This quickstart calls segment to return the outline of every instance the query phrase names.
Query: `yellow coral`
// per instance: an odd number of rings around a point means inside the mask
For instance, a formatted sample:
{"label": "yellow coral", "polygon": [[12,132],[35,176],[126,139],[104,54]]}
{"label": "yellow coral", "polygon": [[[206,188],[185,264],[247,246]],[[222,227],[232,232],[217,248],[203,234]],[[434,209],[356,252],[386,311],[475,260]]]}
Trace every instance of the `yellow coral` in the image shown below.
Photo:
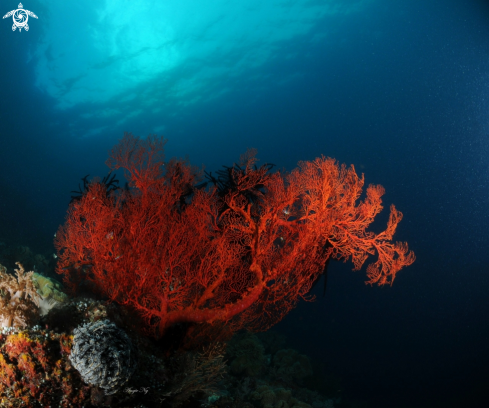
{"label": "yellow coral", "polygon": [[59,302],[64,302],[68,300],[68,296],[62,291],[62,284],[55,280],[40,274],[34,272],[32,276],[33,283],[37,290],[40,295],[44,298],[52,298]]}
{"label": "yellow coral", "polygon": [[40,314],[43,315],[47,314],[51,308],[60,303],[68,302],[68,297],[62,290],[62,285],[57,281],[40,274],[34,272],[31,278],[37,291],[41,298],[38,304],[40,310]]}
{"label": "yellow coral", "polygon": [[33,341],[25,332],[21,332],[8,335],[5,343],[5,347],[8,352],[13,355],[17,356],[23,353],[29,352],[31,349],[31,345]]}

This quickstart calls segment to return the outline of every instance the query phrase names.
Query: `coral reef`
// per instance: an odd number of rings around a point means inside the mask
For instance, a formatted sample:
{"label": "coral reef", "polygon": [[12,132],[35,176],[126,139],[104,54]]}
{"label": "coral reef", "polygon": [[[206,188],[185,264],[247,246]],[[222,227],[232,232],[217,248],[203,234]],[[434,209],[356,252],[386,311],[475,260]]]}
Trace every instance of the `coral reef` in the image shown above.
{"label": "coral reef", "polygon": [[[260,337],[248,332],[239,332],[229,342],[225,351],[225,344],[214,342],[199,350],[190,351],[162,348],[162,343],[140,335],[134,328],[135,323],[125,309],[115,304],[89,298],[76,298],[61,303],[40,319],[44,329],[38,326],[25,329],[7,328],[0,336],[0,407],[36,407],[47,406],[85,408],[106,406],[126,408],[131,407],[151,407],[160,408],[201,406],[220,408],[228,407],[255,408],[296,407],[333,408],[333,401],[311,390],[300,387],[296,380],[303,377],[304,356],[290,349],[277,350],[283,343],[283,337],[273,333],[264,333]],[[76,361],[78,354],[88,361],[90,352],[83,354],[83,347],[72,347],[81,326],[85,331],[85,340],[81,344],[103,345],[97,332],[105,327],[115,327],[106,320],[110,318],[123,328],[133,347],[138,349],[139,363],[128,380],[102,388],[104,381],[94,381],[86,375],[85,371],[95,373],[98,369],[88,368],[88,362],[80,368]],[[111,353],[95,353],[92,362],[94,367]],[[132,371],[130,363],[128,368],[121,368],[121,378],[127,378],[128,371]],[[117,331],[118,341],[128,344],[120,340],[124,335]],[[266,347],[262,344],[261,337],[265,338]]]}
{"label": "coral reef", "polygon": [[285,382],[297,384],[302,384],[304,379],[313,375],[311,362],[307,356],[300,354],[295,350],[291,349],[283,349],[278,351],[277,351],[273,358],[273,363],[272,367],[273,375]]}
{"label": "coral reef", "polygon": [[28,273],[20,263],[12,276],[0,264],[0,319],[4,326],[0,333],[0,408],[56,406],[62,408],[127,407],[286,408],[331,408],[340,405],[340,387],[313,367],[308,357],[284,346],[283,337],[269,333],[259,336],[242,330],[264,331],[279,321],[302,299],[310,300],[308,293],[331,259],[351,260],[357,271],[371,254],[378,257],[367,269],[368,283],[392,284],[397,272],[416,260],[405,243],[392,243],[393,235],[403,215],[392,206],[386,230],[379,233],[366,231],[382,208],[382,186],[368,186],[365,200],[359,201],[365,181],[354,170],[324,157],[301,163],[291,174],[271,173],[272,165],[256,166],[254,151],[244,155],[240,163],[209,177],[215,188],[206,189],[198,171],[179,159],[163,162],[164,139],[150,136],[145,142],[128,134],[111,152],[108,163],[112,171],[124,167],[130,184],[119,190],[115,176],[89,182],[87,175],[70,204],[66,223],[56,234],[55,245],[59,255],[57,272],[63,275],[66,286],[74,292],[81,287],[87,291],[84,297],[68,298],[59,282],[37,272],[52,269],[55,258],[34,254],[28,247],[0,248],[0,260],[16,258],[29,263]]}
{"label": "coral reef", "polygon": [[67,353],[71,348],[71,336],[51,332],[35,327],[28,330],[17,331],[13,329],[8,335],[0,334],[0,407],[33,407],[44,406],[71,407],[81,407],[84,403],[89,401],[90,391],[89,387],[83,384],[82,380],[72,368],[67,358]]}
{"label": "coral reef", "polygon": [[12,326],[21,327],[25,327],[33,324],[38,321],[40,316],[45,316],[54,307],[60,304],[67,302],[69,298],[62,290],[62,285],[54,279],[42,275],[33,271],[26,272],[21,264],[17,261],[18,269],[15,269],[16,276],[7,273],[6,268],[0,264],[0,327],[8,327]]}
{"label": "coral reef", "polygon": [[267,367],[267,360],[264,352],[265,348],[254,333],[247,332],[243,332],[234,336],[228,344],[226,354],[230,363],[230,372],[234,375],[240,375],[248,377],[255,377],[264,373]]}
{"label": "coral reef", "polygon": [[129,379],[134,372],[137,364],[137,356],[136,351],[126,333],[108,320],[100,320],[94,323],[87,323],[74,330],[73,347],[69,358],[73,365],[79,372],[86,383],[96,386],[104,390],[106,395],[111,395],[117,392]]}
{"label": "coral reef", "polygon": [[179,405],[193,397],[198,396],[202,397],[219,392],[218,384],[224,376],[226,372],[226,365],[224,361],[224,344],[216,343],[199,352],[190,352],[178,353],[168,360],[168,369],[172,374],[167,384],[163,393],[163,400],[168,399],[173,405]]}
{"label": "coral reef", "polygon": [[6,268],[0,265],[0,327],[7,327],[16,326],[25,327],[29,324],[32,324],[37,317],[40,298],[32,280],[32,276],[34,272],[25,272],[21,264],[17,263],[19,269],[15,269],[16,277],[7,273]]}
{"label": "coral reef", "polygon": [[[230,370],[225,382],[226,390],[210,405],[216,408],[234,407],[238,408],[284,408],[288,407],[303,408],[333,408],[340,400],[336,392],[325,395],[324,391],[332,388],[326,382],[320,383],[326,377],[319,371],[314,371],[307,356],[303,355],[292,349],[277,349],[284,344],[284,337],[277,333],[264,333],[257,336],[250,333],[238,333],[228,343],[227,355],[229,359]],[[258,358],[260,369],[258,374],[248,375],[243,374],[249,366],[254,367],[253,358]],[[233,365],[240,361],[236,356],[244,355],[240,351],[241,346],[245,347],[243,352],[248,355],[247,360],[243,360],[243,370],[232,369]],[[316,386],[324,392],[320,393],[310,388],[313,378],[317,382]],[[248,353],[244,350],[259,350],[258,353]],[[263,351],[272,353],[264,357]],[[266,344],[260,344],[264,338]]]}

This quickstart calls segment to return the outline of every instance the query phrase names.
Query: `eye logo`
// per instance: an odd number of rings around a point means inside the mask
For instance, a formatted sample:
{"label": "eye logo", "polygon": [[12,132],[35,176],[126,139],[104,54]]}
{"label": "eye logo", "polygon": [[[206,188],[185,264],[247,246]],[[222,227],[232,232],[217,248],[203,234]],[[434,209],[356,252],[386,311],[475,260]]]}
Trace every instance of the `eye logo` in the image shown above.
{"label": "eye logo", "polygon": [[24,9],[22,3],[19,3],[18,8],[9,12],[3,16],[3,19],[12,16],[13,20],[12,30],[15,31],[18,27],[20,32],[23,27],[27,32],[29,29],[29,25],[27,24],[29,16],[38,19],[38,18],[33,12]]}

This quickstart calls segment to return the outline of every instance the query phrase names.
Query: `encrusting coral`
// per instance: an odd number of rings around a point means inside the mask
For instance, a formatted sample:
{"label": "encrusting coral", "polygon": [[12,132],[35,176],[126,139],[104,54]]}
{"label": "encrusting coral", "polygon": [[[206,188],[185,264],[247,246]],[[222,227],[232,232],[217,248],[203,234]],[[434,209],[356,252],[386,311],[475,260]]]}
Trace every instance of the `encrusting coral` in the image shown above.
{"label": "encrusting coral", "polygon": [[37,292],[32,279],[33,272],[25,272],[21,264],[17,263],[19,269],[15,269],[17,277],[11,275],[6,272],[6,268],[0,265],[0,326],[7,327],[16,326],[25,327],[30,324],[35,320],[38,311],[38,307],[41,297]]}
{"label": "encrusting coral", "polygon": [[37,328],[27,330],[15,331],[8,335],[0,334],[0,407],[32,407],[43,406],[80,407],[90,400],[90,387],[84,384],[67,359],[67,354],[71,348],[72,337],[65,334],[58,334]]}

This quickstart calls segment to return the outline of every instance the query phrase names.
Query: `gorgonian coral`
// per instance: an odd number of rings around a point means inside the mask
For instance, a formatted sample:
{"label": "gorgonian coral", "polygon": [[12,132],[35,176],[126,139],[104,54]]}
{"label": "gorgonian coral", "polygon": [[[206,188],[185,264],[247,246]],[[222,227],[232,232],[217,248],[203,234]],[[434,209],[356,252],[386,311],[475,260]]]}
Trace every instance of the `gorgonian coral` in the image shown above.
{"label": "gorgonian coral", "polygon": [[306,300],[313,284],[324,270],[329,259],[351,260],[356,270],[360,269],[370,256],[378,256],[367,268],[368,283],[391,284],[399,271],[416,259],[405,243],[392,243],[393,235],[403,215],[392,205],[386,229],[378,234],[367,230],[382,209],[383,186],[369,185],[365,198],[360,201],[365,179],[358,176],[353,166],[348,168],[325,156],[301,163],[290,174],[270,173],[270,166],[256,167],[254,154],[245,155],[238,166],[230,168],[225,186],[206,190],[199,188],[199,174],[184,161],[171,160],[163,163],[164,140],[150,136],[145,142],[127,133],[124,138],[112,151],[108,163],[112,170],[123,168],[129,181],[127,189],[109,191],[106,183],[92,182],[82,196],[70,205],[65,225],[59,229],[55,241],[59,256],[57,272],[64,275],[64,282],[73,288],[82,283],[110,299],[135,310],[144,320],[149,331],[159,336],[176,324],[208,324],[216,327],[223,324],[232,332],[240,329],[265,330],[282,319],[302,298]]}

